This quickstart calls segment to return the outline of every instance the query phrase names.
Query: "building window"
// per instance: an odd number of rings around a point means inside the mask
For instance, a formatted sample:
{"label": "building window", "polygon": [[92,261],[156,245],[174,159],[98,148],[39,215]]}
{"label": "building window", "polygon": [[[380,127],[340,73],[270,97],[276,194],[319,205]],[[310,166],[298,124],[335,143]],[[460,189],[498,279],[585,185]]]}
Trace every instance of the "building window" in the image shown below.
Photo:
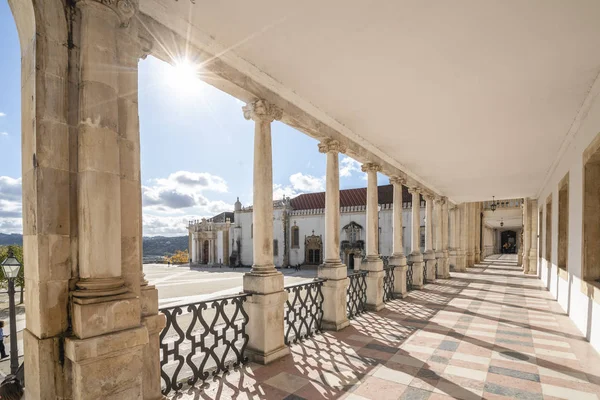
{"label": "building window", "polygon": [[425,247],[425,226],[421,226],[420,229],[420,247],[423,248]]}
{"label": "building window", "polygon": [[253,237],[253,224],[251,224],[251,240]]}
{"label": "building window", "polygon": [[299,227],[295,225],[291,228],[291,237],[292,235],[291,246],[293,248],[299,248]]}
{"label": "building window", "polygon": [[545,258],[547,261],[547,267],[550,267],[551,262],[552,240],[552,195],[549,195],[546,202],[546,209],[545,232]]}
{"label": "building window", "polygon": [[559,185],[558,200],[558,258],[557,262],[560,269],[567,270],[568,237],[569,201],[569,175],[567,174],[561,181]]}
{"label": "building window", "polygon": [[278,241],[279,240],[275,239],[273,241],[273,256],[278,256]]}
{"label": "building window", "polygon": [[593,281],[600,280],[600,246],[597,244],[600,243],[600,196],[597,194],[600,193],[600,135],[599,133],[583,154],[583,248],[582,261],[583,265],[582,272],[582,278],[586,281]]}

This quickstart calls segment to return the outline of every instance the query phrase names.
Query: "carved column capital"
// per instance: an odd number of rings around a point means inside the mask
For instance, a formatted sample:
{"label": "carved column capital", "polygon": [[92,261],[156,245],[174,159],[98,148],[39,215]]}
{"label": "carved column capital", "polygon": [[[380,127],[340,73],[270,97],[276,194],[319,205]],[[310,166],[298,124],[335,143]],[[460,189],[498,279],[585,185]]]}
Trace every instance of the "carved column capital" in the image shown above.
{"label": "carved column capital", "polygon": [[381,167],[381,166],[375,163],[366,163],[361,166],[362,173],[363,172],[380,172],[382,168]]}
{"label": "carved column capital", "polygon": [[434,200],[435,198],[436,197],[432,194],[428,192],[424,192],[423,195],[424,199],[428,202],[430,202]]}
{"label": "carved column capital", "polygon": [[80,0],[76,2],[78,6],[89,4],[98,4],[103,5],[107,7],[116,13],[121,23],[121,27],[127,27],[132,17],[134,16],[138,9],[138,0]]}
{"label": "carved column capital", "polygon": [[400,184],[401,185],[406,185],[407,181],[405,177],[406,176],[397,175],[395,175],[390,177],[390,183],[396,185]]}
{"label": "carved column capital", "polygon": [[252,119],[257,122],[271,122],[274,120],[280,120],[282,117],[283,111],[278,107],[266,101],[267,100],[258,99],[242,107],[244,118],[248,120]]}
{"label": "carved column capital", "polygon": [[327,153],[331,152],[340,153],[344,153],[346,150],[346,146],[338,141],[339,140],[331,139],[325,139],[320,143],[318,144],[318,148],[320,153]]}
{"label": "carved column capital", "polygon": [[409,187],[408,192],[409,190],[409,193],[414,195],[415,194],[421,194],[421,188],[417,186],[413,186],[415,187]]}

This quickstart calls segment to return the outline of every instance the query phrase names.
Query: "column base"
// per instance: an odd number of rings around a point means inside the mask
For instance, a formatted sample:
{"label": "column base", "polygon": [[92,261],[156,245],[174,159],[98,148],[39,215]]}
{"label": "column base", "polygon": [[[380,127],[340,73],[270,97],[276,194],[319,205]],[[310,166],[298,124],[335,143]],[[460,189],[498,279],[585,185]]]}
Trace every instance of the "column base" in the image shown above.
{"label": "column base", "polygon": [[284,344],[284,345],[276,349],[272,350],[267,353],[259,351],[252,349],[246,349],[245,353],[248,357],[250,361],[263,365],[266,365],[290,354],[290,350],[288,346]]}
{"label": "column base", "polygon": [[395,256],[393,254],[390,258],[389,264],[395,266],[394,271],[394,279],[393,296],[396,298],[404,298],[408,295],[407,286],[407,258],[403,254]]}
{"label": "column base", "polygon": [[424,264],[423,259],[423,254],[419,253],[411,253],[409,256],[409,261],[413,262],[412,267],[413,274],[412,275],[412,285],[413,289],[419,290],[423,288],[424,283],[423,282],[423,272]]}
{"label": "column base", "polygon": [[143,398],[142,381],[143,359],[143,347],[148,344],[148,330],[144,327],[136,328],[85,339],[65,338],[65,357],[71,362],[72,390],[73,399],[84,400],[107,399],[127,400]]}
{"label": "column base", "polygon": [[426,282],[423,283],[435,283],[436,279],[435,272],[436,259],[435,258],[433,259],[429,259],[425,261],[426,275]]}
{"label": "column base", "polygon": [[367,292],[366,309],[369,311],[378,311],[384,308],[383,295],[383,281],[384,277],[383,264],[383,260],[377,256],[368,256],[365,262],[363,262],[361,268],[369,272],[366,278]]}
{"label": "column base", "polygon": [[[283,288],[283,275],[278,272],[267,275],[257,275],[250,273],[244,275],[244,290],[253,294],[247,298],[244,305],[248,318],[247,332],[249,339],[246,351],[252,361],[263,364],[269,363],[288,354],[290,349],[284,344],[284,308],[288,294]],[[261,294],[259,290],[266,292]]]}
{"label": "column base", "polygon": [[347,273],[347,266],[339,262],[329,262],[320,266],[318,270],[318,277],[326,280],[323,284],[322,288],[323,298],[323,317],[321,325],[323,330],[339,331],[349,325],[346,308],[346,293],[348,284]]}

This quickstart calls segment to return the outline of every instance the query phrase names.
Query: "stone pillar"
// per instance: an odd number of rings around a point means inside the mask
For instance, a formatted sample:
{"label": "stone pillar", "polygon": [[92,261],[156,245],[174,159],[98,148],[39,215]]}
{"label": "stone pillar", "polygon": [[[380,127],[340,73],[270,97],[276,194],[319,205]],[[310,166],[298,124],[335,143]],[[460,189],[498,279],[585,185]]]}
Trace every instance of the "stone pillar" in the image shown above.
{"label": "stone pillar", "polygon": [[528,261],[529,265],[528,269],[525,273],[530,274],[537,275],[538,255],[538,246],[540,245],[538,242],[538,228],[540,223],[538,215],[538,204],[536,199],[528,199],[529,204],[528,209],[529,207],[530,221],[530,245]]}
{"label": "stone pillar", "polygon": [[403,200],[403,185],[407,183],[404,177],[395,176],[390,178],[390,181],[393,185],[393,245],[392,254],[389,260],[389,265],[397,266],[394,269],[394,296],[402,298],[407,297],[407,287],[406,283],[407,273],[407,260],[404,254],[403,243],[403,223],[402,218],[403,210],[402,206]]}
{"label": "stone pillar", "polygon": [[475,230],[476,234],[475,241],[475,262],[480,263],[482,259],[481,252],[482,252],[481,237],[481,202],[477,202],[475,205]]}
{"label": "stone pillar", "polygon": [[443,267],[441,273],[441,275],[437,278],[450,279],[449,266],[449,239],[448,241],[449,233],[449,217],[448,200],[446,197],[442,197],[442,206],[441,210],[442,216],[442,237]]}
{"label": "stone pillar", "polygon": [[530,204],[529,199],[525,198],[522,205],[523,211],[523,228],[522,259],[522,266],[525,274],[527,273],[529,268],[529,256],[531,245],[531,221]]}
{"label": "stone pillar", "polygon": [[409,260],[413,263],[412,268],[413,272],[412,277],[413,281],[412,283],[414,289],[423,289],[423,269],[425,266],[423,260],[423,256],[420,250],[420,188],[416,187],[411,187],[409,190],[412,196],[412,218],[411,241],[411,253],[409,256]]}
{"label": "stone pillar", "polygon": [[191,243],[190,252],[190,257],[191,257],[190,261],[190,265],[194,263],[196,260],[196,240],[194,232],[190,233],[191,238],[192,238],[190,242]]}
{"label": "stone pillar", "polygon": [[442,233],[443,227],[442,210],[443,200],[440,196],[434,199],[434,214],[433,212],[434,219],[433,223],[435,228],[435,236],[434,234],[435,241],[434,245],[435,255],[437,266],[437,273],[435,276],[436,279],[444,276],[444,254],[442,242],[443,242],[443,237]]}
{"label": "stone pillar", "polygon": [[426,276],[427,282],[435,282],[435,272],[436,254],[433,245],[433,231],[434,219],[435,219],[433,211],[434,196],[428,193],[424,195],[426,203],[425,231],[425,252],[423,255],[426,271]]}
{"label": "stone pillar", "polygon": [[137,76],[132,78],[121,71],[132,66],[137,71],[137,60],[128,51],[131,44],[128,40],[137,40],[136,24],[129,26],[128,22],[135,12],[136,6],[128,1],[117,4],[78,0],[76,4],[80,15],[78,34],[79,46],[78,66],[80,70],[78,90],[79,112],[77,130],[77,162],[78,280],[72,293],[71,318],[73,335],[65,339],[64,352],[70,365],[72,381],[72,395],[74,399],[121,398],[144,398],[144,351],[148,349],[149,329],[142,325],[140,300],[141,262],[141,194],[139,180],[139,129],[137,123]]}
{"label": "stone pillar", "polygon": [[369,271],[367,278],[367,309],[374,311],[378,311],[384,307],[383,298],[383,279],[384,277],[383,264],[378,252],[378,240],[379,226],[377,172],[381,171],[381,167],[374,163],[367,163],[362,165],[362,171],[367,173],[368,182],[367,187],[366,224],[367,243],[366,260],[361,264],[361,269]]}
{"label": "stone pillar", "polygon": [[474,258],[473,235],[473,210],[472,203],[465,203],[464,229],[465,242],[466,260],[466,268],[474,266]]}
{"label": "stone pillar", "polygon": [[449,224],[450,228],[449,235],[449,265],[456,269],[457,261],[457,245],[458,241],[457,228],[457,218],[458,210],[456,206],[449,209]]}
{"label": "stone pillar", "polygon": [[467,204],[462,202],[457,208],[457,213],[456,217],[457,223],[457,237],[458,241],[456,250],[457,254],[456,259],[457,257],[456,271],[463,272],[467,270],[467,258],[466,249],[468,245],[468,236],[467,238],[468,227]]}
{"label": "stone pillar", "polygon": [[254,259],[251,271],[244,275],[243,283],[244,291],[252,294],[244,304],[249,318],[247,329],[249,337],[247,352],[252,360],[262,364],[267,364],[290,353],[284,342],[284,331],[283,310],[288,295],[284,290],[283,275],[277,271],[273,263],[273,205],[271,126],[272,120],[279,120],[282,116],[282,110],[263,100],[257,100],[243,107],[244,118],[255,121],[253,187],[253,255]]}
{"label": "stone pillar", "polygon": [[345,148],[336,140],[326,139],[318,145],[319,152],[326,154],[326,188],[325,221],[325,263],[318,268],[318,277],[326,280],[322,286],[323,300],[323,311],[322,328],[329,330],[340,330],[349,325],[346,308],[346,291],[348,285],[347,268],[340,260],[340,209],[339,186],[339,152],[344,152]]}

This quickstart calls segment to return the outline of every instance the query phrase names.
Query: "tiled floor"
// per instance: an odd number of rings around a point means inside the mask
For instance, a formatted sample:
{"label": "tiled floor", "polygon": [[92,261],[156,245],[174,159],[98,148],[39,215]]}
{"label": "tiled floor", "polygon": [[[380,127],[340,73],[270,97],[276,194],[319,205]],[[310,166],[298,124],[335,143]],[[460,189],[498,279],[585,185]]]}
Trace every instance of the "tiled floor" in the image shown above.
{"label": "tiled floor", "polygon": [[598,399],[600,394],[600,358],[536,278],[524,276],[516,264],[514,256],[504,255],[490,259],[465,273],[452,273],[452,279],[426,285],[423,291],[413,291],[406,299],[389,302],[381,312],[367,314],[353,321],[351,326],[340,332],[323,334],[291,348],[292,355],[267,366],[248,365],[212,382],[204,389],[189,389],[178,396],[182,399],[244,399],[248,398],[293,399],[345,398],[349,400],[374,399],[507,399]]}

